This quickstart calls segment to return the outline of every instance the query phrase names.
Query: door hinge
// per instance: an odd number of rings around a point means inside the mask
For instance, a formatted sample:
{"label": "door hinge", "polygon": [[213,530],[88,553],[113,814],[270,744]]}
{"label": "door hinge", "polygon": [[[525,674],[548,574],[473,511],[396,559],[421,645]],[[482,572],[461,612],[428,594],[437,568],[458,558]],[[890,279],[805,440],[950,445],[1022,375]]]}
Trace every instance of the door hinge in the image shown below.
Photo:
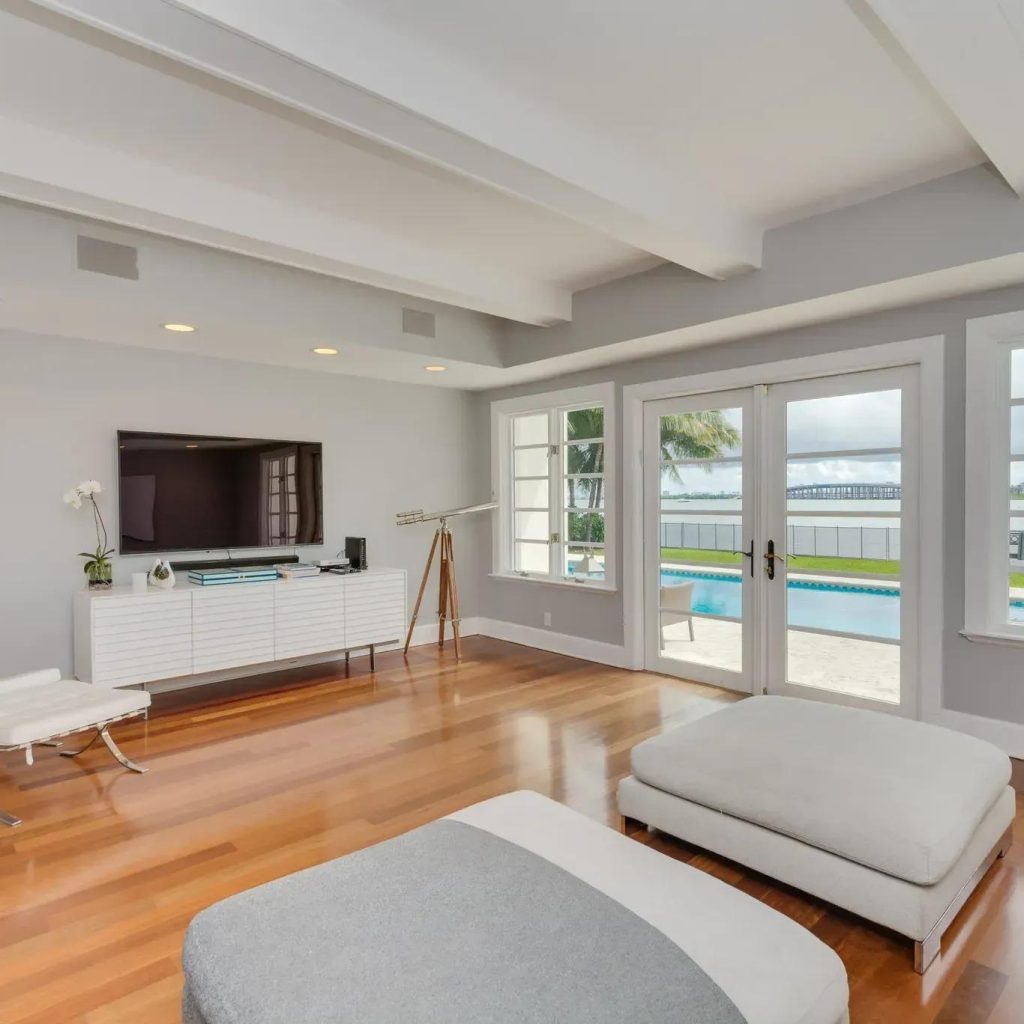
{"label": "door hinge", "polygon": [[549,447],[550,450],[549,453],[552,456],[557,456],[559,453],[559,446],[556,444],[551,444]]}
{"label": "door hinge", "polygon": [[551,533],[550,543],[558,543],[560,540],[560,533]]}

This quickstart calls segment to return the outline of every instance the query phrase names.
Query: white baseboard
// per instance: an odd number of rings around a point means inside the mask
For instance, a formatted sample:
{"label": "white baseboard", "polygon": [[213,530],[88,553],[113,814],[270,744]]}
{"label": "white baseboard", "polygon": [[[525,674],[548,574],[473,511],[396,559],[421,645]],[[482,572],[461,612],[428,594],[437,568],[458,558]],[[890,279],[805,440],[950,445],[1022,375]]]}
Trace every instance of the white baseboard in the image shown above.
{"label": "white baseboard", "polygon": [[949,709],[942,708],[929,720],[937,724],[989,741],[1005,751],[1009,756],[1024,760],[1024,724],[979,716]]}
{"label": "white baseboard", "polygon": [[624,646],[553,632],[542,628],[530,627],[498,620],[481,618],[477,620],[478,626],[477,632],[482,635],[568,656],[621,668],[628,668],[628,658]]}

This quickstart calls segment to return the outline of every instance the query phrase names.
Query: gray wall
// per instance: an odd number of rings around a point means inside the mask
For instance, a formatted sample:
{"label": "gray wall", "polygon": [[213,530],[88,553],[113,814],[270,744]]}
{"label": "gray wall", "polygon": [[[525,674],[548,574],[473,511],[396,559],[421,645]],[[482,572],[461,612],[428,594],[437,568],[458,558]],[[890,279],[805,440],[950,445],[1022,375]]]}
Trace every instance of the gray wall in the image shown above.
{"label": "gray wall", "polygon": [[[972,643],[957,634],[963,625],[964,571],[963,567],[965,434],[964,423],[965,321],[969,318],[1024,308],[1024,288],[1018,287],[888,312],[615,366],[477,395],[476,429],[482,442],[477,454],[480,479],[490,479],[489,404],[494,399],[613,379],[620,410],[622,385],[657,380],[938,334],[946,336],[945,451],[945,550],[930,555],[945,558],[945,611],[943,628],[945,667],[945,706],[958,711],[1024,723],[1024,650]],[[551,631],[616,644],[624,642],[622,593],[581,592],[534,584],[488,578],[491,554],[490,523],[480,523],[478,614],[488,618],[543,628],[543,612],[552,612]],[[620,442],[618,473],[621,482],[622,447]],[[620,525],[617,549],[622,550]]]}
{"label": "gray wall", "polygon": [[[411,507],[444,508],[481,498],[466,448],[472,435],[471,396],[462,392],[5,331],[0,331],[0,544],[0,675],[53,665],[70,672],[72,660],[71,594],[83,584],[82,561],[75,553],[95,546],[91,517],[62,504],[62,493],[84,478],[96,478],[108,489],[100,500],[112,536],[116,536],[116,432],[118,428],[323,441],[325,546],[299,548],[303,559],[334,555],[347,535],[366,535],[371,564],[407,568],[414,598],[432,531],[426,526],[395,528],[394,513]],[[460,544],[460,595],[466,616],[474,613],[475,583],[472,543]],[[115,583],[128,582],[130,572],[150,568],[152,556],[115,558]],[[437,591],[429,595],[422,621],[431,621]]]}

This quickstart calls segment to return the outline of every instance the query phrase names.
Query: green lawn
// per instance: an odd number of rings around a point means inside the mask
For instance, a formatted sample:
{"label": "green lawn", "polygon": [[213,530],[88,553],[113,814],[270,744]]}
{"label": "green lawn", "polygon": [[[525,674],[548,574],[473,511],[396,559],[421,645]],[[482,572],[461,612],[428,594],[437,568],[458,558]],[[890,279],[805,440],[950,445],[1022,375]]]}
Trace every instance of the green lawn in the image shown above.
{"label": "green lawn", "polygon": [[1011,572],[1009,575],[1009,585],[1012,587],[1024,588],[1024,573],[1020,572]]}
{"label": "green lawn", "polygon": [[[898,575],[900,568],[900,561],[803,556],[795,556],[787,562],[791,568],[805,570],[825,570],[835,572],[847,571],[852,572],[892,575]],[[738,565],[744,557],[734,552],[678,548],[661,548],[661,556],[663,561],[694,561],[726,565]]]}

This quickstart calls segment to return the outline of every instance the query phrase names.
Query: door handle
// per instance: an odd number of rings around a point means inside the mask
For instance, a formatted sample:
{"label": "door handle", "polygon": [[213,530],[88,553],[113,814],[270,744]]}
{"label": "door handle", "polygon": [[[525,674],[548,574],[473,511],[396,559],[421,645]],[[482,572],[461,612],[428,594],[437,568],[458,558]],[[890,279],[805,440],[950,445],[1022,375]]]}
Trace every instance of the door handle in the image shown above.
{"label": "door handle", "polygon": [[754,540],[752,539],[750,543],[750,547],[749,551],[739,550],[732,552],[735,553],[740,554],[744,557],[750,560],[749,565],[751,578],[754,576]]}
{"label": "door handle", "polygon": [[778,560],[784,562],[786,561],[785,557],[780,555],[775,552],[775,543],[773,539],[769,539],[767,543],[767,549],[763,557],[766,563],[765,570],[769,580],[774,580],[775,576],[775,561]]}

